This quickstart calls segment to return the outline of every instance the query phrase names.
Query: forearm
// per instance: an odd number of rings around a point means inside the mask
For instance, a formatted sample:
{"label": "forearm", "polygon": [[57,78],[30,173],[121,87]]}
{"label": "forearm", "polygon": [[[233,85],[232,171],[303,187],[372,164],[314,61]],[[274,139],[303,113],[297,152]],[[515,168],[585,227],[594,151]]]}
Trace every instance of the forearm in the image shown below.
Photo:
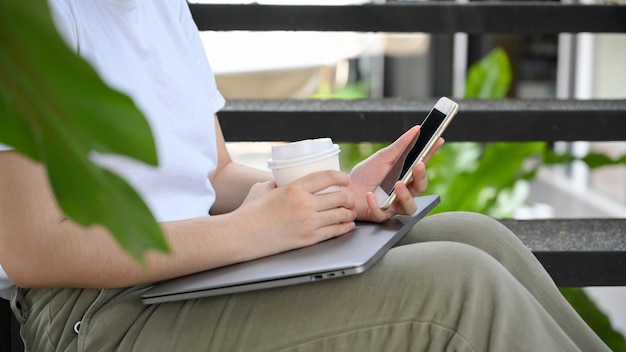
{"label": "forearm", "polygon": [[216,200],[211,210],[211,214],[222,214],[230,212],[239,207],[249,192],[250,188],[257,183],[268,181],[273,179],[272,174],[268,171],[256,169],[232,162],[230,162],[211,178],[211,183],[216,191]]}
{"label": "forearm", "polygon": [[246,248],[253,249],[243,245],[245,228],[245,222],[230,220],[229,215],[209,217],[162,224],[170,249],[170,253],[147,252],[145,264],[140,263],[132,259],[114,240],[111,234],[101,227],[86,228],[65,220],[54,228],[48,228],[41,236],[29,235],[15,237],[8,243],[11,253],[3,253],[2,263],[10,277],[20,286],[29,287],[96,287],[100,288],[123,287],[152,282],[251,259],[256,255],[243,252]]}
{"label": "forearm", "polygon": [[210,176],[210,181],[216,193],[216,200],[211,209],[211,214],[222,214],[230,212],[238,208],[246,197],[252,186],[257,183],[268,181],[274,179],[269,171],[265,171],[241,165],[233,162],[228,152],[217,116],[215,116],[216,136],[216,145],[218,157],[218,165],[215,171]]}
{"label": "forearm", "polygon": [[248,253],[241,252],[250,249],[244,242],[249,240],[250,229],[247,222],[232,220],[237,214],[201,218],[161,224],[172,252],[165,254],[148,252],[146,264],[138,263],[122,250],[107,230],[97,226],[86,228],[67,219],[57,206],[45,176],[45,170],[39,165],[13,152],[0,152],[0,243],[0,262],[12,280],[19,285],[31,287],[73,286],[78,287],[110,287],[127,286],[159,280],[244,260],[263,255],[261,251]]}
{"label": "forearm", "polygon": [[[168,254],[148,252],[145,265],[136,262],[116,244],[111,235],[105,230],[97,227],[86,229],[66,220],[55,224],[23,221],[0,226],[0,259],[9,276],[17,284],[24,287],[65,287],[100,288],[123,287],[158,281],[230,264],[246,261],[305,246],[348,232],[353,228],[355,214],[350,210],[354,204],[346,194],[338,192],[322,195],[313,195],[315,191],[334,185],[346,186],[349,181],[347,175],[336,172],[318,174],[298,184],[277,189],[267,183],[256,185],[244,205],[227,214],[163,223],[163,228],[171,250]],[[23,236],[11,236],[18,232]],[[305,189],[312,186],[311,192]],[[22,219],[33,218],[28,215]]]}

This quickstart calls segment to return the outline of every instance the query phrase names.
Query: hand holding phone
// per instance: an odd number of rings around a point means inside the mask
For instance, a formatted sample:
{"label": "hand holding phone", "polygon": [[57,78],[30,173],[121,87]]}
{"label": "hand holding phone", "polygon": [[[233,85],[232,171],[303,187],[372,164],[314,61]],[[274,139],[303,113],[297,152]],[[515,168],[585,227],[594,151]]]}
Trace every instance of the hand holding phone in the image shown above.
{"label": "hand holding phone", "polygon": [[419,133],[416,137],[406,148],[392,167],[381,183],[374,192],[382,209],[387,209],[392,205],[396,198],[394,186],[397,181],[401,180],[406,184],[412,180],[413,169],[418,162],[423,161],[454,117],[458,110],[458,104],[445,97],[441,97],[437,102],[433,108],[421,124]]}

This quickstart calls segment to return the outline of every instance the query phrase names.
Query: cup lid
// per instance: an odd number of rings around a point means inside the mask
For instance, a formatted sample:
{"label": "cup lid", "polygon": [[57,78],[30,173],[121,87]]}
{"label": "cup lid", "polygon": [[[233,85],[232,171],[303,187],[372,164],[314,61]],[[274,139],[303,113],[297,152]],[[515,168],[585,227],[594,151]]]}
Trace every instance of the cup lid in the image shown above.
{"label": "cup lid", "polygon": [[339,153],[340,149],[337,144],[333,144],[331,138],[321,138],[317,139],[309,139],[272,147],[272,157],[268,162],[268,167],[272,169],[297,166],[324,159]]}

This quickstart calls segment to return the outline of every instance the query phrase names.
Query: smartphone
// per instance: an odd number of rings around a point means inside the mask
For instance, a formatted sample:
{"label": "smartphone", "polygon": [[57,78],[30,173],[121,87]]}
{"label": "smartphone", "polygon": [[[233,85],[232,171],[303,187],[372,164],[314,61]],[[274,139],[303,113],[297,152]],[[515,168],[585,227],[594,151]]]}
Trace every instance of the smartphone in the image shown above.
{"label": "smartphone", "polygon": [[418,162],[423,161],[454,117],[458,110],[458,104],[446,97],[443,97],[438,100],[433,108],[426,117],[420,126],[420,130],[418,135],[408,146],[374,192],[382,209],[388,209],[395,200],[396,197],[394,187],[396,181],[401,180],[406,184],[412,180],[412,173],[413,169]]}

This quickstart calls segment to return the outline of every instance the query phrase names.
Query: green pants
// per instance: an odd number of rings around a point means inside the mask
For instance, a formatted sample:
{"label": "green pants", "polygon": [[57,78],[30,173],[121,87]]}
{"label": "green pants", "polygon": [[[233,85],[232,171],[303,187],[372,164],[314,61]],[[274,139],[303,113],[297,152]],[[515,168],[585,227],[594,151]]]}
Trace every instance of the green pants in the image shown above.
{"label": "green pants", "polygon": [[22,323],[22,335],[29,351],[298,351],[494,351],[609,351],[565,301],[541,265],[514,234],[489,217],[469,213],[449,213],[427,217],[372,268],[360,275],[327,281],[225,296],[143,306],[140,299],[142,287],[110,290],[56,289],[18,289],[12,302],[16,314]]}

